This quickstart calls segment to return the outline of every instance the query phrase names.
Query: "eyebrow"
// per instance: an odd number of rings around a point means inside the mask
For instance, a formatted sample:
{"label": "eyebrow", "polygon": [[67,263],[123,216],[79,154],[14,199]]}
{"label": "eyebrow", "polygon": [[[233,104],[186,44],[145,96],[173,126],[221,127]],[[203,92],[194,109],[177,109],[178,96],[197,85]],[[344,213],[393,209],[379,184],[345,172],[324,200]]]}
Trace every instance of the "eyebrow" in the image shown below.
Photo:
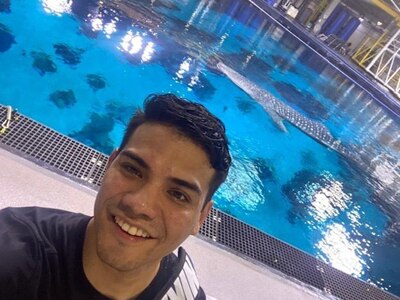
{"label": "eyebrow", "polygon": [[201,195],[201,191],[199,187],[195,184],[179,178],[178,178],[173,177],[169,179],[176,184],[187,188],[193,191],[199,195]]}
{"label": "eyebrow", "polygon": [[139,156],[132,152],[128,150],[124,150],[119,154],[121,155],[135,161],[136,162],[142,167],[146,169],[150,169],[150,166]]}
{"label": "eyebrow", "polygon": [[[119,154],[121,155],[136,162],[142,167],[146,169],[151,170],[150,166],[139,156],[133,152],[128,150],[124,150]],[[174,177],[170,177],[170,181],[176,184],[187,188],[193,191],[199,195],[201,195],[201,191],[199,187],[194,183],[192,183],[182,179]]]}

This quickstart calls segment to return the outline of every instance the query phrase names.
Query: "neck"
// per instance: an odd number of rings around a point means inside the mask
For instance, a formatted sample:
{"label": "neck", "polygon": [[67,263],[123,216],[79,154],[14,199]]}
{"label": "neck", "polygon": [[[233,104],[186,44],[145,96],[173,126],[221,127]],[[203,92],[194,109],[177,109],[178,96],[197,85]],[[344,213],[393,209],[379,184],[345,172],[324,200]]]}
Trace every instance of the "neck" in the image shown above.
{"label": "neck", "polygon": [[120,300],[135,299],[151,282],[157,274],[159,267],[159,262],[153,266],[141,266],[128,271],[120,271],[107,264],[101,260],[97,253],[97,248],[94,224],[92,219],[87,226],[83,250],[83,267],[85,275],[93,287],[102,294],[112,299]]}

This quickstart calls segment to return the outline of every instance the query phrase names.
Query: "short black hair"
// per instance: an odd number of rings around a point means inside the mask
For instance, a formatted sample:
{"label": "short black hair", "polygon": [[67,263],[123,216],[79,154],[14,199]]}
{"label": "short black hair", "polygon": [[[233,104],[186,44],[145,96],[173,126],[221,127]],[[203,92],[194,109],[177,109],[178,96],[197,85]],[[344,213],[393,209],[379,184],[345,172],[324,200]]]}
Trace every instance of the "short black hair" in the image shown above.
{"label": "short black hair", "polygon": [[173,127],[181,134],[191,140],[205,151],[209,159],[211,165],[216,171],[210,183],[209,190],[206,199],[205,204],[209,201],[215,192],[226,179],[231,163],[231,157],[229,151],[225,127],[221,120],[211,113],[202,105],[176,96],[170,93],[168,94],[151,94],[144,100],[143,110],[139,109],[135,112],[127,127],[120,146],[121,151],[124,148],[135,131],[139,126],[145,123],[155,123]]}

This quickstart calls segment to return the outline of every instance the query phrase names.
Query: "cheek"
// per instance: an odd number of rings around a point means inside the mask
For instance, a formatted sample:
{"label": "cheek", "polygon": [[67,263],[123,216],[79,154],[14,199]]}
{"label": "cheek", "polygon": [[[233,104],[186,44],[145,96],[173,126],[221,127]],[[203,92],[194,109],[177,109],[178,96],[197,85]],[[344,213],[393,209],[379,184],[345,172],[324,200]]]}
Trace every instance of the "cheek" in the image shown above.
{"label": "cheek", "polygon": [[105,185],[103,184],[99,190],[97,194],[95,204],[95,209],[97,205],[98,206],[101,206],[104,201],[105,198],[107,197],[106,192],[107,190]]}
{"label": "cheek", "polygon": [[110,192],[110,189],[107,189],[107,185],[103,185],[100,189],[96,197],[95,203],[94,206],[94,212],[95,216],[103,213],[105,209],[104,208],[107,204],[107,199],[113,198]]}
{"label": "cheek", "polygon": [[168,222],[168,228],[170,232],[180,236],[185,236],[185,237],[191,233],[193,229],[196,225],[198,221],[199,217],[197,213],[189,212],[177,212],[172,211],[165,215],[166,219],[166,222]]}
{"label": "cheek", "polygon": [[116,194],[121,193],[124,191],[123,180],[120,178],[118,178],[112,173],[106,176],[103,181],[100,188],[96,198],[96,205],[100,207],[102,207],[104,204],[108,199],[112,199]]}
{"label": "cheek", "polygon": [[95,216],[98,215],[102,205],[102,195],[101,191],[99,191],[96,197],[94,207],[94,214]]}

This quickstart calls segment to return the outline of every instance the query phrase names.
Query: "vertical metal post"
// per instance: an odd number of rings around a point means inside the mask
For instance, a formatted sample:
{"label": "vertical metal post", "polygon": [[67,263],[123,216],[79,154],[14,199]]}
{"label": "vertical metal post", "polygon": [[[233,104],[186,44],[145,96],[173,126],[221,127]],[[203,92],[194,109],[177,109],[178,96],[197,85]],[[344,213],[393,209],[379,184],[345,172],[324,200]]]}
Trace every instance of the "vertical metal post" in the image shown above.
{"label": "vertical metal post", "polygon": [[393,42],[400,34],[400,29],[398,29],[398,30],[389,40],[385,45],[373,59],[369,65],[366,68],[367,71],[370,71],[371,67],[375,64],[378,59],[389,47]]}

